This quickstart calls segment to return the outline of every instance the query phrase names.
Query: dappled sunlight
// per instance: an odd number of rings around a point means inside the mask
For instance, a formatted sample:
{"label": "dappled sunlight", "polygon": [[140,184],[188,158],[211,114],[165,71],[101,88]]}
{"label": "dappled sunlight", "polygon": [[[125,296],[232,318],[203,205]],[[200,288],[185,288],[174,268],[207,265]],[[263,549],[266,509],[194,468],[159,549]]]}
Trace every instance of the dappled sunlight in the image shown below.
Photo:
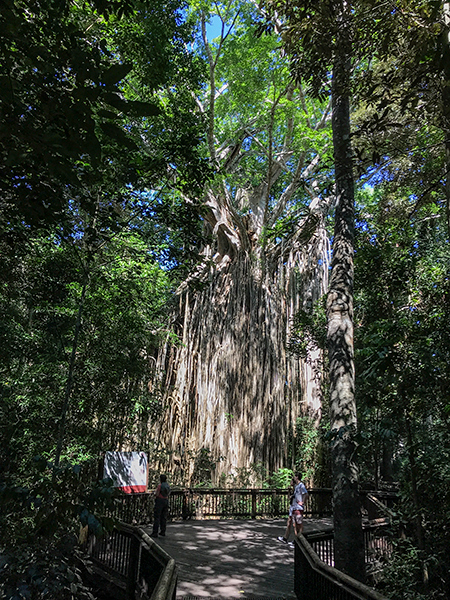
{"label": "dappled sunlight", "polygon": [[[215,520],[171,522],[167,530],[167,537],[156,540],[176,561],[179,571],[177,597],[192,596],[199,598],[276,598],[290,600],[295,598],[293,587],[294,578],[293,549],[287,545],[279,542],[276,538],[284,533],[286,520],[276,519],[272,520]],[[305,531],[318,528],[323,529],[331,528],[330,519],[307,519],[305,523]]]}

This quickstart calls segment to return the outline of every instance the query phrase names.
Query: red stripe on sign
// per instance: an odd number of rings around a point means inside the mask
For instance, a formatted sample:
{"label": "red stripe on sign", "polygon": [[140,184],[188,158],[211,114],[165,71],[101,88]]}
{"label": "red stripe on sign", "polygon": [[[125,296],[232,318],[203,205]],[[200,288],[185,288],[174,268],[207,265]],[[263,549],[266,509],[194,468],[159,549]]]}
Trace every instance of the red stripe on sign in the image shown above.
{"label": "red stripe on sign", "polygon": [[138,493],[144,493],[148,490],[147,489],[145,485],[137,485],[133,486],[126,486],[118,488],[120,489],[125,493],[129,494]]}

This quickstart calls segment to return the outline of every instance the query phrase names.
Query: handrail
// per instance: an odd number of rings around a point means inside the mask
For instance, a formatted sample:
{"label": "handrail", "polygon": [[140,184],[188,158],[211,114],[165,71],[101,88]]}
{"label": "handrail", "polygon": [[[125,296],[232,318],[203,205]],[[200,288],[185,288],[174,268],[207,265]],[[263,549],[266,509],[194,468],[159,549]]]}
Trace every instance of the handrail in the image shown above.
{"label": "handrail", "polygon": [[368,501],[370,501],[377,509],[380,513],[386,516],[391,520],[395,515],[394,511],[388,506],[381,501],[374,493],[368,492],[366,496]]}
{"label": "handrail", "polygon": [[[375,568],[380,565],[380,559],[387,559],[392,553],[392,543],[386,534],[389,528],[389,524],[385,522],[372,522],[363,524],[363,530],[365,553],[365,560],[366,566],[373,573]],[[308,534],[304,534],[306,539],[318,557],[329,566],[334,567],[334,531],[327,532],[315,532]]]}
{"label": "handrail", "polygon": [[176,596],[177,574],[177,568],[174,560],[140,527],[133,527],[120,522],[111,533],[101,538],[93,538],[89,546],[88,553],[95,566],[95,574],[108,582],[110,595],[123,598],[124,594],[127,600],[175,600]]}
{"label": "handrail", "polygon": [[319,558],[304,536],[300,534],[295,540],[294,579],[294,590],[298,599],[306,594],[309,600],[322,600],[326,598],[332,598],[336,600],[390,600],[371,588],[328,565]]}
{"label": "handrail", "polygon": [[[194,488],[174,489],[169,498],[169,519],[242,518],[270,518],[285,517],[289,508],[289,491],[285,489],[248,488],[244,489]],[[117,502],[112,515],[121,521],[136,524],[152,522],[154,496],[150,493],[139,493],[137,494],[124,494]],[[305,516],[315,518],[332,517],[332,491],[328,488],[312,488],[309,492],[305,505]],[[389,510],[380,499],[384,499],[388,502],[393,502],[395,495],[378,492],[371,492],[361,491],[361,498],[367,510],[369,519],[382,514]]]}
{"label": "handrail", "polygon": [[151,600],[159,600],[176,599],[177,569],[175,560],[171,557],[148,535],[142,529],[138,528],[139,535],[144,543],[151,549],[152,553],[160,558],[165,564],[165,566],[159,578],[156,586],[151,596]]}
{"label": "handrail", "polygon": [[363,506],[367,512],[367,516],[369,521],[381,518],[386,518],[391,519],[394,513],[393,509],[398,499],[398,495],[394,492],[379,491],[371,490],[373,491],[366,490],[360,492]]}
{"label": "handrail", "polygon": [[[176,581],[176,563],[140,527],[131,527],[122,522],[110,537],[98,542],[97,549],[92,551],[91,555],[101,573],[108,580],[112,574],[118,586],[126,589],[128,599],[134,599],[137,592],[143,600],[166,600],[175,599]],[[249,518],[266,515],[275,516],[286,516],[289,499],[287,490],[248,489],[242,490],[190,489],[173,491],[170,499],[172,518],[218,518],[242,516]],[[384,600],[381,595],[348,595],[348,590],[344,590],[340,576],[347,577],[333,568],[334,562],[333,533],[313,535],[310,541],[316,546],[320,559],[305,539],[318,562],[313,561],[317,574],[312,567],[308,567],[310,573],[308,586],[314,582],[319,588],[330,589],[330,574],[325,568],[325,575],[316,568],[319,563],[331,569],[333,574],[333,599],[338,600],[348,600],[358,598],[374,600]],[[151,519],[154,495],[146,493],[122,497],[114,514],[119,519],[126,517],[136,522],[148,523]],[[366,561],[376,567],[378,557],[389,550],[389,543],[384,536],[377,535],[382,527],[365,526]],[[331,490],[327,489],[310,490],[305,512],[310,516],[323,516],[331,513]],[[311,596],[308,590],[309,600],[321,600],[332,596],[323,595]],[[336,595],[336,585],[344,595]],[[296,562],[305,563],[306,559],[296,558]],[[320,558],[325,558],[327,564]]]}
{"label": "handrail", "polygon": [[[268,518],[285,517],[289,509],[289,492],[285,489],[240,489],[191,488],[182,490],[173,490],[169,498],[169,518],[174,519],[237,518]],[[118,501],[112,515],[124,522],[137,524],[151,522],[153,510],[153,493],[123,495]],[[332,494],[331,489],[311,489],[305,504],[305,516],[321,518],[332,516]]]}

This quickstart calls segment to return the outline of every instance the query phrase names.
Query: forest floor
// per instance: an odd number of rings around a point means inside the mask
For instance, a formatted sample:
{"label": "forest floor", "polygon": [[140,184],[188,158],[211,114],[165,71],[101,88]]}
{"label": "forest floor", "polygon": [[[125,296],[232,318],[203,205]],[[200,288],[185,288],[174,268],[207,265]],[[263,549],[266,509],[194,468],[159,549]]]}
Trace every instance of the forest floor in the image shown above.
{"label": "forest floor", "polygon": [[[296,598],[293,590],[294,582],[294,550],[289,546],[278,541],[276,536],[283,536],[287,520],[273,519],[275,520],[229,520],[179,521],[168,523],[166,537],[159,537],[156,541],[176,562],[178,569],[177,599],[190,600],[198,599],[205,600],[233,598],[244,600],[291,600]],[[305,519],[304,532],[332,530],[331,519]]]}

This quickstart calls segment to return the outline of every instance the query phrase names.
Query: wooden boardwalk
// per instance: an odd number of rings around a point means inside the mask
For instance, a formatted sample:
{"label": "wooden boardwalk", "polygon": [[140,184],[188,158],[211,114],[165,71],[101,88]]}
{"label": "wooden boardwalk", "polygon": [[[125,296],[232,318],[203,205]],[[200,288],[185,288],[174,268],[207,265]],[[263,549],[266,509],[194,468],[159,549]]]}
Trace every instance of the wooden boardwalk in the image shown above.
{"label": "wooden boardwalk", "polygon": [[[293,589],[294,568],[293,559],[293,549],[275,539],[284,533],[286,520],[214,520],[196,521],[173,521],[168,524],[166,537],[159,537],[156,541],[177,563],[179,572],[178,576],[177,599],[199,599],[204,600],[234,598],[258,600],[280,599],[291,600],[296,599]],[[305,533],[314,530],[331,530],[331,519],[306,519],[305,524]]]}

